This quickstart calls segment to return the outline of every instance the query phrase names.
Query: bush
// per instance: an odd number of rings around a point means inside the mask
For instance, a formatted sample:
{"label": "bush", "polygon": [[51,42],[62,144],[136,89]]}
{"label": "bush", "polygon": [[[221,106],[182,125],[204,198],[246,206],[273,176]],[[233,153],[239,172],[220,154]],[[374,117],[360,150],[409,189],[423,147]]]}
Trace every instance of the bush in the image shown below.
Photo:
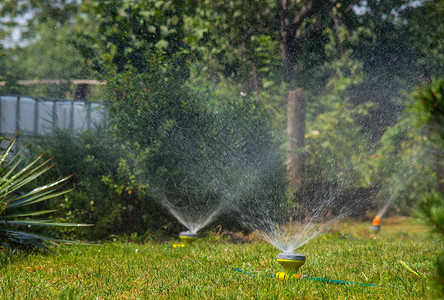
{"label": "bush", "polygon": [[[414,103],[413,107],[419,121],[419,125],[426,129],[425,134],[431,140],[434,150],[431,156],[431,160],[434,164],[437,181],[436,188],[439,192],[431,192],[425,195],[422,200],[418,203],[417,210],[417,215],[425,222],[432,226],[435,231],[440,234],[441,240],[444,236],[444,153],[444,79],[437,79],[420,87],[413,93]],[[444,293],[444,253],[436,260],[437,276],[437,281],[440,286],[442,292]]]}
{"label": "bush", "polygon": [[[56,131],[52,137],[47,137],[42,140],[41,146],[48,155],[52,156],[57,163],[51,172],[50,176],[61,173],[74,174],[67,184],[74,188],[73,192],[65,196],[64,201],[57,206],[60,210],[59,214],[68,221],[75,222],[79,220],[96,225],[92,228],[74,233],[89,239],[103,239],[115,234],[127,234],[136,233],[142,236],[149,230],[154,230],[168,224],[171,220],[154,200],[147,195],[145,184],[138,178],[140,170],[137,166],[143,158],[142,149],[137,145],[132,145],[118,141],[106,128],[97,128],[96,130],[83,132],[79,134],[68,131]],[[64,232],[69,235],[73,232]]]}
{"label": "bush", "polygon": [[391,202],[391,206],[399,213],[405,215],[410,215],[414,206],[420,197],[432,189],[436,188],[436,177],[434,173],[434,164],[432,159],[430,159],[431,153],[430,142],[416,130],[412,126],[415,121],[415,115],[405,112],[399,120],[393,127],[386,130],[380,141],[380,146],[373,157],[372,163],[374,171],[372,180],[379,190],[378,196],[385,203]]}
{"label": "bush", "polygon": [[[61,215],[68,221],[82,220],[96,225],[88,231],[81,231],[82,236],[91,239],[103,239],[113,235],[130,235],[135,233],[142,238],[148,234],[160,231],[169,234],[183,229],[161,205],[156,193],[160,190],[173,199],[187,199],[191,188],[194,196],[190,201],[196,201],[202,195],[210,193],[215,205],[227,200],[230,187],[222,184],[213,184],[218,181],[230,182],[233,186],[239,186],[242,174],[247,175],[241,167],[246,165],[251,155],[267,146],[273,138],[268,131],[267,122],[260,112],[250,108],[249,104],[240,104],[232,103],[222,111],[215,112],[196,104],[193,111],[189,106],[176,114],[176,119],[166,118],[148,121],[158,124],[158,128],[150,127],[152,131],[142,135],[143,128],[131,127],[141,132],[128,136],[116,131],[116,128],[98,128],[78,134],[68,131],[55,131],[53,136],[42,139],[41,146],[57,163],[53,170],[53,174],[66,173],[73,175],[68,184],[76,189],[66,197],[58,206]],[[235,220],[225,215],[217,221],[229,229],[240,225]],[[154,117],[153,112],[147,109],[140,113]],[[260,185],[267,189],[267,181]],[[80,234],[65,231],[66,234]],[[261,165],[261,160],[253,163]],[[238,166],[232,162],[239,162]],[[284,176],[278,180],[285,180]]]}

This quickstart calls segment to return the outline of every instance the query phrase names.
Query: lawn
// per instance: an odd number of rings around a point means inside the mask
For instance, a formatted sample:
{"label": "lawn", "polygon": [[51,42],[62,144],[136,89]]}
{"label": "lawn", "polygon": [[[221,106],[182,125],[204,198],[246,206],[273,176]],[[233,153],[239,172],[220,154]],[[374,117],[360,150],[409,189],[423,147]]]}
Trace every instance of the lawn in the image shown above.
{"label": "lawn", "polygon": [[[368,231],[368,223],[347,223],[317,238],[297,251],[306,256],[307,262],[299,271],[307,276],[301,279],[283,280],[273,278],[273,274],[282,270],[275,257],[280,251],[261,241],[245,244],[232,244],[217,234],[212,234],[197,241],[191,248],[173,248],[174,238],[168,243],[148,242],[144,244],[129,243],[116,241],[107,243],[102,246],[66,246],[56,249],[58,256],[39,253],[28,255],[20,254],[9,256],[1,252],[0,299],[7,299],[111,299],[166,298],[238,298],[242,299],[255,298],[344,298],[394,299],[405,298],[438,299],[439,295],[433,286],[433,262],[444,246],[428,233],[429,229],[421,226],[412,219],[398,218],[383,219],[381,233],[376,235]],[[363,285],[341,285],[315,281],[312,277],[365,283]]]}

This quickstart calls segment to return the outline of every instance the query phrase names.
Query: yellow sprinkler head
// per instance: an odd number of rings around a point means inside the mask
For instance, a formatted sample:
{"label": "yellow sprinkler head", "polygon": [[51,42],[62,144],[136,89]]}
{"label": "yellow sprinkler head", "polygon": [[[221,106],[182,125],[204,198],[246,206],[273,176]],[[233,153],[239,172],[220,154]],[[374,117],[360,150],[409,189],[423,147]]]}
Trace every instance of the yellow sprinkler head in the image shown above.
{"label": "yellow sprinkler head", "polygon": [[198,234],[187,231],[188,232],[180,232],[179,237],[186,246],[189,246],[197,239],[197,235]]}
{"label": "yellow sprinkler head", "polygon": [[276,277],[280,279],[288,279],[294,277],[299,279],[301,275],[296,273],[301,266],[305,263],[306,259],[304,255],[295,253],[279,253],[277,257],[277,261],[281,264],[284,269],[285,272],[280,272],[276,274]]}

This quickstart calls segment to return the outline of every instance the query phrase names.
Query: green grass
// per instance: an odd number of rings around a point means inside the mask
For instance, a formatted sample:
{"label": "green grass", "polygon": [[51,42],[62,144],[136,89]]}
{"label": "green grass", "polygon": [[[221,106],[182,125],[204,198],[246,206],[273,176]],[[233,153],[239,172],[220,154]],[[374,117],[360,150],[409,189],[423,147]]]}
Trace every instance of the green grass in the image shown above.
{"label": "green grass", "polygon": [[[440,295],[432,288],[434,271],[433,264],[438,254],[443,251],[443,245],[430,236],[427,228],[423,228],[409,219],[382,220],[382,232],[376,236],[368,231],[369,223],[355,223],[345,224],[339,228],[314,240],[297,251],[306,255],[308,262],[299,270],[307,276],[375,284],[383,287],[357,286],[330,284],[304,279],[283,281],[268,276],[282,270],[275,258],[279,251],[266,243],[258,242],[247,244],[231,244],[216,235],[198,241],[192,248],[172,248],[173,238],[170,243],[150,243],[142,244],[115,242],[101,246],[64,246],[57,250],[60,255],[47,255],[39,253],[30,255],[11,255],[1,254],[0,299],[78,299],[197,298],[239,298],[243,299],[254,298],[341,298],[397,299],[404,298],[438,299]],[[254,276],[237,272],[232,268],[238,268]],[[404,262],[411,270],[407,269],[400,261]]]}

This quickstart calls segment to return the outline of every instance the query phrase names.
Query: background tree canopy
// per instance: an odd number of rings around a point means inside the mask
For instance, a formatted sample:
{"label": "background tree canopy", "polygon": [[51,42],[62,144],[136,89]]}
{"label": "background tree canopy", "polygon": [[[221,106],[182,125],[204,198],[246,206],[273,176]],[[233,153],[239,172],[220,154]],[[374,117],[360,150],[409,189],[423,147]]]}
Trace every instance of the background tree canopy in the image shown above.
{"label": "background tree canopy", "polygon": [[[437,170],[432,161],[430,143],[422,131],[412,127],[413,116],[403,110],[412,101],[407,95],[421,82],[443,76],[443,1],[308,1],[254,1],[250,0],[218,1],[201,0],[197,1],[153,0],[7,1],[0,3],[0,38],[2,42],[0,61],[0,81],[5,81],[0,93],[60,98],[75,94],[72,85],[43,85],[30,87],[15,84],[18,79],[95,79],[108,82],[104,88],[89,90],[88,99],[105,101],[109,111],[109,127],[86,133],[55,132],[57,138],[42,139],[40,145],[59,162],[52,172],[75,175],[69,183],[78,188],[66,197],[59,214],[70,220],[98,224],[84,233],[94,238],[104,238],[113,233],[146,234],[164,226],[178,226],[156,202],[152,193],[153,180],[181,174],[179,154],[169,151],[174,141],[165,138],[175,126],[194,128],[203,119],[223,115],[240,114],[239,120],[250,120],[264,138],[264,145],[277,145],[275,151],[296,159],[293,166],[299,183],[288,198],[294,204],[330,197],[359,199],[367,209],[375,208],[393,198],[393,206],[398,212],[409,213],[409,208],[423,192],[437,188]],[[292,100],[303,113],[295,117],[289,114]],[[232,219],[225,217],[218,220],[227,226],[238,226]],[[171,186],[171,190],[179,194],[177,187]],[[126,226],[130,219],[136,221]]]}

